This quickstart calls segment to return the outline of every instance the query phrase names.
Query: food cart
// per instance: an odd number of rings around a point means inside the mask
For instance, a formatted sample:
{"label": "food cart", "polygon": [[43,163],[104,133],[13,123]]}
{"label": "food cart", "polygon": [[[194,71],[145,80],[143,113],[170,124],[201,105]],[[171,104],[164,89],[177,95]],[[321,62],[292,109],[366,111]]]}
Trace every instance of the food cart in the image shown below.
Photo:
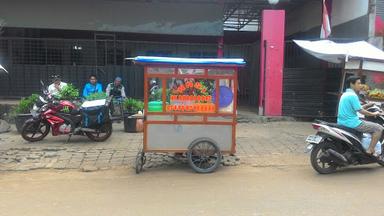
{"label": "food cart", "polygon": [[146,161],[146,153],[173,153],[186,154],[189,165],[198,173],[206,173],[213,172],[220,164],[223,154],[234,154],[236,150],[236,112],[237,90],[237,76],[238,68],[245,65],[244,59],[207,59],[185,58],[145,57],[138,57],[131,59],[136,64],[144,65],[144,111],[145,117],[143,139],[143,147],[138,153],[136,159],[136,173],[140,173]]}

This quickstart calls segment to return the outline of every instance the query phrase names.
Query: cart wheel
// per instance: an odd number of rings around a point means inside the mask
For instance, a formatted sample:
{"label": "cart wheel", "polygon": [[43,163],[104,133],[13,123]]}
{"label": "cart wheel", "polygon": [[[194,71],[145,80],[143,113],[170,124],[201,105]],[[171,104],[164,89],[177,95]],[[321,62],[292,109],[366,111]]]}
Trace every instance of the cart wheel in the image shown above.
{"label": "cart wheel", "polygon": [[144,152],[143,151],[139,151],[136,157],[136,165],[135,163],[136,174],[139,174],[143,169],[143,167],[146,161],[146,157]]}
{"label": "cart wheel", "polygon": [[215,142],[211,139],[207,138],[199,138],[190,144],[187,154],[188,163],[196,172],[201,173],[210,173],[216,170],[220,164],[222,156],[219,148]]}

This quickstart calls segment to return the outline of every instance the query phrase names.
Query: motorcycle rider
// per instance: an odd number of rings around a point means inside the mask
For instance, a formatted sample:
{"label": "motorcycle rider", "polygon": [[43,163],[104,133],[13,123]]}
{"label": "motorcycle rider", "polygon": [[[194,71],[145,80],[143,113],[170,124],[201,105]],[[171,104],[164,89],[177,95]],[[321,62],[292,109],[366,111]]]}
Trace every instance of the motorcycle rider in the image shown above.
{"label": "motorcycle rider", "polygon": [[373,103],[369,103],[362,106],[359,101],[358,94],[361,88],[361,81],[360,77],[356,76],[352,76],[347,79],[348,88],[345,93],[341,96],[339,104],[338,111],[337,123],[346,127],[351,128],[363,133],[368,133],[372,135],[371,142],[366,152],[372,156],[375,152],[375,147],[381,136],[384,128],[380,125],[375,123],[362,120],[358,118],[357,112],[365,116],[378,116],[382,113],[378,112],[373,113],[365,110],[374,105]]}

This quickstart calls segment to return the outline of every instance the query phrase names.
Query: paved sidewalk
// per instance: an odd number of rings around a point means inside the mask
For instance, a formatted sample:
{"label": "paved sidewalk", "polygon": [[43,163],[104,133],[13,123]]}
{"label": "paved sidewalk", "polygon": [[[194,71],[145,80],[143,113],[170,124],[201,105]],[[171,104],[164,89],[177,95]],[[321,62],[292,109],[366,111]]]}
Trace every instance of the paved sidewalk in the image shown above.
{"label": "paved sidewalk", "polygon": [[[93,142],[84,137],[73,136],[71,140],[67,143],[67,136],[55,137],[49,135],[41,142],[33,143],[29,143],[23,140],[19,134],[14,130],[10,133],[0,134],[0,170],[7,171],[23,171],[37,169],[79,169],[85,171],[92,171],[100,169],[108,169],[112,167],[122,166],[133,167],[135,158],[138,151],[142,146],[142,133],[123,133],[123,124],[114,124],[114,134],[106,142],[100,143]],[[256,166],[277,166],[291,164],[305,164],[307,156],[303,154],[305,146],[304,140],[307,135],[313,133],[310,123],[287,121],[281,122],[253,123],[239,123],[237,129],[237,153],[235,157],[225,156],[223,163],[224,165],[231,166],[242,164]],[[181,163],[186,164],[185,159],[176,158],[171,154],[149,154],[147,158],[146,168],[166,167]]]}

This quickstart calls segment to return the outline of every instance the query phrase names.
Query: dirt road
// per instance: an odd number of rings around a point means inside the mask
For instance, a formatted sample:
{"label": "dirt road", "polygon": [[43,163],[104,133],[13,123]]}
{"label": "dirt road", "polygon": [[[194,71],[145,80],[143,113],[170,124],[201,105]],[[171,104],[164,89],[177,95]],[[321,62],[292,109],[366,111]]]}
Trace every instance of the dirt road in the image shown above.
{"label": "dirt road", "polygon": [[326,176],[317,175],[309,166],[259,167],[242,166],[238,167],[223,167],[215,173],[206,175],[195,174],[186,166],[150,170],[136,176],[131,169],[121,169],[88,173],[73,171],[34,171],[17,173],[9,172],[0,173],[0,215],[10,216],[15,215],[51,215],[75,216],[100,215],[132,215],[136,216],[145,215],[197,215],[201,216],[208,215],[233,216],[252,215],[383,215],[383,189],[384,169],[375,165],[350,169]]}

